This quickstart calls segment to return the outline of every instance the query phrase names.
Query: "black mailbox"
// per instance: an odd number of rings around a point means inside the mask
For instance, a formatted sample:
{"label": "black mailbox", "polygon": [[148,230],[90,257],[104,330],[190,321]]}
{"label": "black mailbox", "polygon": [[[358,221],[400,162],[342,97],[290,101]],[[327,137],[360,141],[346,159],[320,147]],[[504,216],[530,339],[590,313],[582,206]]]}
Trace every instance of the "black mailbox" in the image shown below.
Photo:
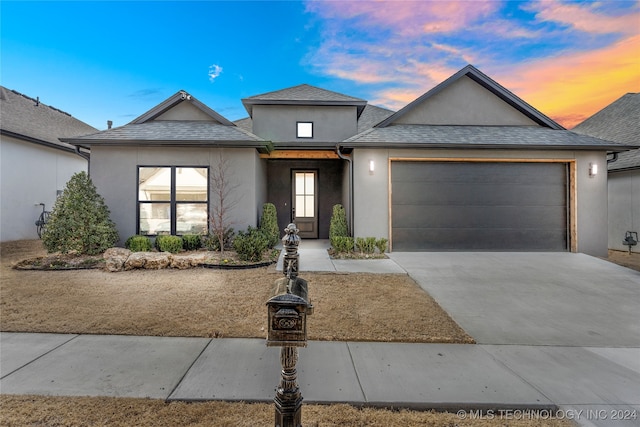
{"label": "black mailbox", "polygon": [[290,279],[285,277],[276,281],[276,286],[274,290],[274,296],[267,301],[268,311],[268,329],[267,346],[285,346],[306,347],[307,343],[307,315],[311,315],[313,311],[313,307],[308,300],[307,282],[301,278]]}

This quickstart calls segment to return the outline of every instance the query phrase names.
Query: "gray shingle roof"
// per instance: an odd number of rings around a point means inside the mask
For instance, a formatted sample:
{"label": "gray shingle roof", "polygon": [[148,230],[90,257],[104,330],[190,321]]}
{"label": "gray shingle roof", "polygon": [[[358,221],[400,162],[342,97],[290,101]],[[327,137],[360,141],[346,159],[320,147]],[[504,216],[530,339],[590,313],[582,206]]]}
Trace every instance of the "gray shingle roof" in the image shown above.
{"label": "gray shingle roof", "polygon": [[[628,93],[601,110],[572,129],[575,132],[617,142],[636,145],[640,144],[640,93]],[[620,153],[617,161],[610,163],[607,168],[611,171],[640,168],[640,150],[637,149]]]}
{"label": "gray shingle roof", "polygon": [[34,99],[0,86],[0,127],[2,133],[68,151],[75,151],[74,147],[66,143],[61,142],[58,138],[73,137],[98,132],[95,128],[81,121],[62,111],[46,105]]}
{"label": "gray shingle roof", "polygon": [[445,126],[423,125],[392,125],[385,127],[371,129],[348,139],[341,145],[348,147],[378,147],[382,146],[394,148],[484,148],[555,149],[587,149],[612,150],[623,149],[625,145],[588,136],[581,135],[565,130],[555,130],[543,127],[531,126]]}
{"label": "gray shingle roof", "polygon": [[359,117],[368,101],[361,99],[309,85],[307,84],[300,85],[262,94],[242,99],[242,103],[251,117],[253,105],[341,105],[356,106]]}
{"label": "gray shingle roof", "polygon": [[78,145],[126,145],[133,144],[156,145],[209,145],[224,144],[238,146],[253,146],[258,147],[264,145],[264,140],[249,132],[236,126],[223,125],[215,122],[199,121],[151,121],[144,123],[131,123],[124,126],[77,138],[64,139],[67,142]]}

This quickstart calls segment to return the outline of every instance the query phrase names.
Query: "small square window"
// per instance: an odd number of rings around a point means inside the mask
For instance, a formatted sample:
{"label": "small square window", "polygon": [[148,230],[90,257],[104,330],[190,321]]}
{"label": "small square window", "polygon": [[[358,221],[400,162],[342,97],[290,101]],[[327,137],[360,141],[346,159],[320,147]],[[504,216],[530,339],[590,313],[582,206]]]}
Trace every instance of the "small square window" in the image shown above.
{"label": "small square window", "polygon": [[300,138],[313,138],[313,122],[297,122],[297,137]]}

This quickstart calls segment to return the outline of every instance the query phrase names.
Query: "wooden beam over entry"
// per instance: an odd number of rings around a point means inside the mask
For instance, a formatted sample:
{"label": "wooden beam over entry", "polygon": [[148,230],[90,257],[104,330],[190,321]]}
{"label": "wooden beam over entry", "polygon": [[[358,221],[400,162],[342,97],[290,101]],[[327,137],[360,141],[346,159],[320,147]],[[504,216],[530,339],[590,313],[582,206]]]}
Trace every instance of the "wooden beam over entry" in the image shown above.
{"label": "wooden beam over entry", "polygon": [[322,150],[275,150],[268,154],[260,154],[260,158],[273,159],[339,159],[338,155],[334,151]]}

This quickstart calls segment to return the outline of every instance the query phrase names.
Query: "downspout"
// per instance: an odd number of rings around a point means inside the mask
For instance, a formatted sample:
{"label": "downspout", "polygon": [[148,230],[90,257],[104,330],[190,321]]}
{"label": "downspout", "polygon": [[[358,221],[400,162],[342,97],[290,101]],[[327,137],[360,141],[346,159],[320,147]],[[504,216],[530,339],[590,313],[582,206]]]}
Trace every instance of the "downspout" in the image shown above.
{"label": "downspout", "polygon": [[350,203],[349,215],[351,235],[353,236],[354,228],[354,194],[353,190],[354,186],[353,179],[353,166],[352,159],[343,155],[340,150],[340,144],[336,144],[335,151],[339,158],[348,162],[349,168],[349,205]]}
{"label": "downspout", "polygon": [[617,161],[618,159],[618,152],[612,152],[614,153],[610,153],[614,156],[611,158],[607,158],[607,164],[613,163]]}
{"label": "downspout", "polygon": [[86,160],[87,160],[87,170],[89,177],[90,175],[90,163],[91,165],[90,159],[90,155],[85,153],[82,153],[80,150],[80,146],[75,146],[75,153]]}

